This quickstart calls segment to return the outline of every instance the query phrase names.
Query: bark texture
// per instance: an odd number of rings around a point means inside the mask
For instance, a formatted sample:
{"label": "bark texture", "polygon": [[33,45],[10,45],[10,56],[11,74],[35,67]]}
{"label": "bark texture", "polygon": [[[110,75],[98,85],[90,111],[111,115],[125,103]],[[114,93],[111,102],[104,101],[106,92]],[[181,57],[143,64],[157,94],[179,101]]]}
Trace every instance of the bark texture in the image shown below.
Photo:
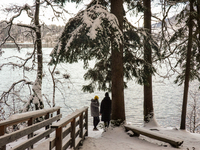
{"label": "bark texture", "polygon": [[[123,122],[125,119],[125,115],[124,96],[124,92],[123,73],[123,45],[121,44],[119,49],[115,48],[113,44],[112,47],[112,60],[111,64],[112,70],[112,79],[111,77],[112,83],[112,119],[115,120],[120,120],[120,122]],[[122,32],[123,30],[123,0],[111,0],[111,13],[113,13],[117,18],[119,22],[119,26],[120,28]]]}
{"label": "bark texture", "polygon": [[144,8],[144,27],[148,34],[148,35],[150,35],[144,38],[144,59],[146,63],[145,62],[144,68],[145,78],[147,82],[144,86],[144,120],[145,122],[149,122],[149,118],[152,117],[153,117],[154,113],[153,106],[152,87],[152,75],[150,72],[150,68],[152,64],[152,52],[149,41],[149,36],[150,36],[151,36],[151,0],[143,0]]}
{"label": "bark texture", "polygon": [[181,122],[180,129],[181,129],[185,130],[186,128],[186,122],[187,106],[188,94],[189,86],[190,72],[191,56],[192,44],[193,40],[192,39],[193,23],[193,16],[194,10],[193,6],[194,0],[190,0],[190,16],[188,24],[189,28],[188,44],[187,49],[186,65],[185,78],[184,86],[183,101],[182,107]]}

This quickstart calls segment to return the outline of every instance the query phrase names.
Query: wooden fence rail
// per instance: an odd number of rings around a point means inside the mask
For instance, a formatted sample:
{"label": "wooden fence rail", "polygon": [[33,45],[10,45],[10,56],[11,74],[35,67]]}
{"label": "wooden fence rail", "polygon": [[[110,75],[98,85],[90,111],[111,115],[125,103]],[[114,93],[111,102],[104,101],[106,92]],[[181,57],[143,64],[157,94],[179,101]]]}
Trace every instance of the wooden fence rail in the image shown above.
{"label": "wooden fence rail", "polygon": [[[62,116],[62,114],[60,114],[60,107],[57,106],[52,108],[39,110],[30,112],[22,113],[11,116],[11,118],[7,120],[3,121],[0,122],[0,150],[6,150],[6,144],[7,144],[16,140],[22,137],[27,135],[29,139],[13,148],[15,150],[20,150],[25,149],[29,147],[33,148],[33,144],[45,137],[48,138],[50,133],[54,131],[54,129],[50,128],[50,125],[54,122],[59,120]],[[16,131],[9,134],[6,134],[6,128],[10,126],[17,125],[18,123],[22,123],[25,122],[27,121],[28,126],[23,129],[19,130]],[[43,128],[44,126],[46,130],[43,132],[33,137],[33,133],[37,130]],[[38,118],[43,116],[44,120],[38,123],[35,123],[36,118]],[[57,115],[53,117],[54,116],[49,114],[52,114],[57,111]]]}
{"label": "wooden fence rail", "polygon": [[[88,107],[84,107],[78,110],[77,110],[71,114],[66,117],[62,119],[58,122],[54,123],[51,127],[52,129],[56,129],[56,131],[55,138],[51,140],[49,147],[50,150],[54,148],[54,146],[56,150],[64,150],[68,148],[69,147],[76,149],[77,149],[80,144],[81,144],[85,137],[86,136],[88,136]],[[66,140],[63,140],[64,139]]]}

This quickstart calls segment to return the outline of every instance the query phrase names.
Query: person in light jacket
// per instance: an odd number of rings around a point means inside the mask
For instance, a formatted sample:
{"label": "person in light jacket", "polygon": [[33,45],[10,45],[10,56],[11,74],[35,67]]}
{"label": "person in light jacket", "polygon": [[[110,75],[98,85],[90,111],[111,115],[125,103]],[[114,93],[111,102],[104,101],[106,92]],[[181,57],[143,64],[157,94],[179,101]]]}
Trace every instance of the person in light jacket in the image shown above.
{"label": "person in light jacket", "polygon": [[98,102],[99,97],[97,96],[95,96],[94,99],[91,99],[91,104],[90,105],[91,111],[91,115],[93,118],[93,123],[94,127],[93,131],[98,131],[97,126],[100,121],[99,116],[100,115],[99,110],[99,100]]}
{"label": "person in light jacket", "polygon": [[105,127],[109,127],[111,114],[111,100],[109,96],[108,92],[105,93],[105,98],[102,100],[100,108],[100,115],[102,115],[101,121],[105,121],[104,122]]}

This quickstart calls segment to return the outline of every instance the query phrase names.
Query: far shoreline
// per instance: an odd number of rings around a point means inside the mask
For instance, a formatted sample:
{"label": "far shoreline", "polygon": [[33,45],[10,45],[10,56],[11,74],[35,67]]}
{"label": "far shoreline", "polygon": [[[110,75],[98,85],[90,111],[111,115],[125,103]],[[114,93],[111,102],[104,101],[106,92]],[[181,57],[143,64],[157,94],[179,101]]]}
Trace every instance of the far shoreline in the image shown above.
{"label": "far shoreline", "polygon": [[[18,44],[20,48],[33,48],[34,46],[34,44],[32,43],[27,42],[25,43],[18,43],[17,41],[17,45]],[[13,43],[6,43],[1,46],[1,48],[17,48],[16,44],[12,42]],[[44,48],[52,48],[56,46],[56,43],[43,43],[42,46]]]}

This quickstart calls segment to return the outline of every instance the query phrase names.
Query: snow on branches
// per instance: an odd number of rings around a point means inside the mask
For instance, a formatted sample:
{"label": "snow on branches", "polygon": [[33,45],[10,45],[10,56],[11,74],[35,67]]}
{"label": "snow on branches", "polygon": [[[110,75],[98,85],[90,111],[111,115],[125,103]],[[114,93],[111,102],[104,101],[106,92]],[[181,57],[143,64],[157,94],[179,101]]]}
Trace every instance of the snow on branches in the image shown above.
{"label": "snow on branches", "polygon": [[[67,23],[63,32],[59,40],[58,44],[54,49],[51,54],[51,56],[55,57],[59,56],[59,61],[68,60],[70,56],[71,57],[69,61],[76,61],[77,58],[75,58],[69,53],[75,53],[80,56],[79,57],[83,59],[86,55],[90,58],[94,57],[98,58],[103,56],[98,54],[102,53],[101,54],[106,51],[108,53],[109,50],[111,45],[111,40],[113,40],[114,46],[119,47],[120,43],[121,45],[123,41],[123,34],[119,27],[119,24],[117,19],[114,14],[110,13],[107,9],[107,8],[97,3],[80,12],[74,17],[70,19],[68,23]],[[55,59],[50,62],[55,63]],[[69,56],[68,58],[66,57]]]}

